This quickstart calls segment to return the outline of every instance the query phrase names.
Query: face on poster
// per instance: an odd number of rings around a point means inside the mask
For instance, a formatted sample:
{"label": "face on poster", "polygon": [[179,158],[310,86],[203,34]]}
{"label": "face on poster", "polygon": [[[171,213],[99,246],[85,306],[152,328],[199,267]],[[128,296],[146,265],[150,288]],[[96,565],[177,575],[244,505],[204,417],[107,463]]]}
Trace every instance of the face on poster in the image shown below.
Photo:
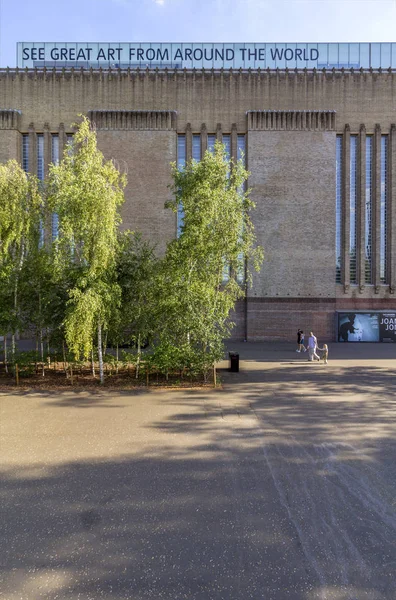
{"label": "face on poster", "polygon": [[379,318],[381,316],[377,313],[339,313],[338,318],[338,342],[380,342],[379,327]]}

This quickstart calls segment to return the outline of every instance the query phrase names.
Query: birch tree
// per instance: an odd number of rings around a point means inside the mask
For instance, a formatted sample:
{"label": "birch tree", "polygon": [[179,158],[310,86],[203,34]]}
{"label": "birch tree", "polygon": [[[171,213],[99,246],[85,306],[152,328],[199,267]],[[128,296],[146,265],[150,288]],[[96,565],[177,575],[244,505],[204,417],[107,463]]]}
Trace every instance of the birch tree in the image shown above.
{"label": "birch tree", "polygon": [[51,166],[49,178],[49,199],[51,210],[58,215],[58,237],[54,244],[54,266],[60,277],[66,278],[68,285],[68,298],[64,325],[67,344],[76,357],[87,359],[91,354],[95,333],[97,339],[101,384],[104,380],[102,346],[102,333],[108,322],[112,307],[119,305],[120,293],[115,276],[115,262],[117,247],[117,230],[121,221],[119,209],[124,200],[123,190],[126,184],[126,177],[119,172],[112,161],[106,161],[97,147],[96,133],[87,118],[83,117],[76,129],[72,144],[59,164]]}
{"label": "birch tree", "polygon": [[121,289],[121,308],[117,324],[119,341],[135,343],[138,353],[136,377],[138,377],[142,345],[152,339],[156,332],[156,327],[160,321],[158,317],[158,310],[161,304],[158,300],[157,293],[157,276],[159,261],[155,256],[153,246],[142,238],[140,234],[127,231],[119,235],[120,242],[117,263],[117,280]]}
{"label": "birch tree", "polygon": [[[175,345],[190,344],[197,348],[213,362],[221,358],[224,350],[222,340],[230,335],[233,325],[229,317],[237,300],[243,297],[251,278],[251,269],[259,270],[262,259],[262,249],[255,244],[254,230],[250,215],[254,205],[244,187],[248,174],[241,161],[235,164],[230,163],[222,144],[216,142],[215,153],[206,152],[201,162],[190,161],[182,171],[173,165],[173,185],[174,199],[166,205],[176,213],[180,202],[183,206],[184,216],[180,236],[169,244],[163,264],[161,301],[164,318],[163,335]],[[244,282],[237,276],[244,273]],[[225,271],[230,274],[225,279]]]}
{"label": "birch tree", "polygon": [[[51,344],[57,346],[61,332],[64,318],[64,309],[67,299],[62,283],[54,278],[51,247],[50,243],[40,244],[38,239],[36,244],[32,246],[27,256],[21,273],[20,304],[23,321],[30,329],[35,331],[36,343],[36,349],[40,351],[41,362],[44,363],[45,354],[49,354]],[[46,342],[46,353],[44,348]]]}
{"label": "birch tree", "polygon": [[[37,243],[42,209],[42,201],[39,191],[37,178],[27,174],[14,159],[4,164],[0,164],[0,288],[0,326],[5,338],[5,355],[7,337],[11,332],[12,342],[12,353],[15,354],[15,334],[18,329],[23,328],[24,324],[21,318],[19,293],[21,284],[21,274],[27,257],[33,246]],[[7,355],[4,359],[7,363]]]}

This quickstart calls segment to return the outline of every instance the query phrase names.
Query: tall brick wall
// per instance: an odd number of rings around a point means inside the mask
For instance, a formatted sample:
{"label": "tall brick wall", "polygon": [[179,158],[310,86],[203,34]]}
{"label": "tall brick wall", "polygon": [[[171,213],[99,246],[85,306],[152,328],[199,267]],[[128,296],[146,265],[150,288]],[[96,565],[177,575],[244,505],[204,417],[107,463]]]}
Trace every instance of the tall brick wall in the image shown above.
{"label": "tall brick wall", "polygon": [[10,109],[3,109],[0,104],[0,162],[6,162],[11,159],[16,159],[17,161],[20,157],[20,133],[19,135],[20,120],[21,116],[19,111]]}
{"label": "tall brick wall", "polygon": [[127,174],[128,183],[125,192],[125,202],[121,211],[123,221],[122,228],[141,232],[145,238],[156,244],[158,254],[164,254],[166,243],[176,236],[176,215],[170,210],[164,207],[165,202],[171,198],[171,193],[168,187],[171,183],[169,164],[176,160],[176,152],[175,135],[174,131],[142,130],[121,131],[115,130],[109,131],[97,130],[98,145],[103,149],[106,158],[115,159],[119,169]]}
{"label": "tall brick wall", "polygon": [[20,160],[20,135],[18,132],[11,130],[0,130],[0,163],[4,163],[11,159]]}
{"label": "tall brick wall", "polygon": [[317,297],[322,296],[335,297],[334,267],[335,263],[335,212],[334,208],[335,188],[335,134],[331,132],[301,131],[249,131],[248,144],[251,196],[257,207],[252,216],[258,243],[264,247],[265,255],[262,271],[254,276],[254,284],[250,296],[267,297]]}
{"label": "tall brick wall", "polygon": [[[176,217],[162,206],[169,196],[170,162],[176,159],[178,133],[186,133],[187,155],[191,155],[191,134],[201,133],[204,150],[208,133],[231,133],[231,154],[236,155],[236,134],[246,134],[247,165],[251,173],[249,183],[257,208],[253,216],[259,241],[263,245],[266,257],[262,272],[256,276],[247,300],[236,307],[234,337],[253,339],[294,339],[297,327],[316,330],[321,339],[334,339],[335,310],[396,310],[396,71],[390,71],[150,71],[14,71],[0,72],[0,161],[21,156],[21,133],[29,133],[31,153],[30,170],[36,169],[36,133],[44,133],[45,157],[49,156],[50,133],[59,133],[61,149],[79,113],[88,114],[97,121],[99,145],[105,155],[127,170],[129,180],[123,212],[124,227],[140,230],[157,244],[160,254],[176,232]],[[374,243],[378,256],[379,165],[378,142],[380,135],[389,135],[388,180],[388,284],[378,282],[378,261],[376,257],[374,285],[364,285],[362,265],[362,220],[359,216],[360,272],[359,286],[349,285],[347,279],[335,286],[335,137],[342,133],[345,144],[350,134],[359,134],[359,168],[362,174],[357,200],[363,207],[364,135],[375,136],[374,201]],[[343,178],[344,216],[348,223],[348,173],[346,152]],[[348,242],[346,228],[343,233],[344,261],[348,262]]]}
{"label": "tall brick wall", "polygon": [[248,298],[248,319],[247,324],[248,340],[266,341],[271,340],[295,340],[297,329],[301,328],[304,332],[314,331],[320,341],[333,341],[335,334],[335,312],[336,308],[334,299],[326,298]]}
{"label": "tall brick wall", "polygon": [[266,109],[287,110],[336,110],[338,131],[342,132],[344,123],[349,123],[352,131],[358,132],[361,123],[365,123],[367,131],[373,131],[377,122],[386,130],[395,119],[396,71],[280,71],[216,71],[158,71],[112,71],[95,72],[85,71],[21,71],[0,72],[0,108],[15,108],[21,110],[21,130],[27,131],[30,122],[34,122],[37,129],[47,122],[55,130],[62,121],[67,129],[76,119],[77,113],[87,113],[92,110],[176,110],[178,117],[178,129],[183,130],[189,121],[193,130],[199,132],[203,122],[211,132],[216,130],[217,123],[221,123],[224,131],[230,132],[232,124],[236,123],[238,131],[246,132],[246,112]]}

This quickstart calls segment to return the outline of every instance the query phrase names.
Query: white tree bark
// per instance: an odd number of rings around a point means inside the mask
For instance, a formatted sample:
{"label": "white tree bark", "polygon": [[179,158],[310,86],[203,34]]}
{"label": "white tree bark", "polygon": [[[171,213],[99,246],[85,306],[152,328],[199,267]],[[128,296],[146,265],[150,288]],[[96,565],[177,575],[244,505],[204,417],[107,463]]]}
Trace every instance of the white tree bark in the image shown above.
{"label": "white tree bark", "polygon": [[141,354],[141,349],[140,336],[140,332],[138,335],[138,353],[136,367],[136,379],[138,379],[139,373],[140,364]]}
{"label": "white tree bark", "polygon": [[92,375],[94,378],[96,377],[95,370],[94,356],[94,352],[92,348],[91,355],[91,363],[92,371]]}
{"label": "white tree bark", "polygon": [[104,382],[104,375],[103,360],[102,339],[102,331],[100,321],[98,324],[98,350],[99,366],[100,382],[103,386]]}

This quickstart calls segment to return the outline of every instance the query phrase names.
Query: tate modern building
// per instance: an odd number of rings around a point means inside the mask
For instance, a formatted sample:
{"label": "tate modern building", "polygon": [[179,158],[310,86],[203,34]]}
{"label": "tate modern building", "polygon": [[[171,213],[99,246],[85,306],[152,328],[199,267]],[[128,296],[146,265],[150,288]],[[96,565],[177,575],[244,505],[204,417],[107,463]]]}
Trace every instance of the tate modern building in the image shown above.
{"label": "tate modern building", "polygon": [[0,69],[0,162],[16,157],[26,170],[44,180],[51,162],[59,161],[79,114],[86,114],[96,126],[99,147],[107,158],[114,158],[129,175],[122,214],[124,227],[139,231],[163,253],[167,242],[178,234],[177,216],[165,208],[171,181],[170,163],[175,161],[181,166],[191,158],[197,160],[220,139],[233,159],[243,158],[250,173],[248,184],[256,208],[252,213],[257,239],[265,254],[264,264],[236,309],[234,338],[251,340],[294,339],[297,328],[314,331],[321,341],[396,341],[396,43],[247,44],[99,43],[19,43],[17,50],[17,67]]}

